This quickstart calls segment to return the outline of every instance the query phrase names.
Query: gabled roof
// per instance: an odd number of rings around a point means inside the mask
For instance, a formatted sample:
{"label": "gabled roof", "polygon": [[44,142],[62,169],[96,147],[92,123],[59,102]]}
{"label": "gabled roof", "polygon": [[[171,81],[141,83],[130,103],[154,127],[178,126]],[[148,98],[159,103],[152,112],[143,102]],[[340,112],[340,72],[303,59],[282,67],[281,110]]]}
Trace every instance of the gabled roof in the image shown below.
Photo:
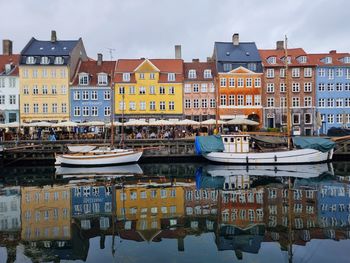
{"label": "gabled roof", "polygon": [[146,59],[133,71],[142,72],[154,72],[154,71],[158,72],[160,71],[152,62],[147,59]]}
{"label": "gabled roof", "polygon": [[[350,68],[350,64],[348,63],[344,63],[339,59],[341,59],[345,57],[350,57],[350,53],[337,53],[334,51],[332,51],[328,53],[312,54],[307,54],[308,58],[310,61],[318,66],[349,66]],[[327,57],[331,57],[332,59],[332,63],[326,63],[323,61],[321,61]]]}
{"label": "gabled roof", "polygon": [[[152,63],[159,71],[160,75],[159,82],[167,82],[167,73],[175,73],[176,78],[175,82],[182,82],[183,78],[183,59],[148,59],[148,61]],[[136,83],[134,71],[138,68],[143,62],[144,64],[145,59],[121,59],[117,61],[114,77],[114,82],[118,83],[123,82],[122,73],[131,73],[130,82],[126,83]]]}
{"label": "gabled roof", "polygon": [[[19,61],[20,57],[21,56],[17,54],[15,55],[0,55],[0,75],[17,76],[19,75],[18,68]],[[5,65],[8,64],[12,64],[11,71],[8,73],[10,74],[5,74]]]}
{"label": "gabled roof", "polygon": [[263,74],[261,73],[257,73],[248,69],[244,67],[240,66],[240,67],[234,69],[229,72],[221,73],[219,74]]}
{"label": "gabled roof", "polygon": [[22,51],[21,54],[23,56],[69,56],[71,52],[79,42],[82,39],[74,40],[58,40],[54,42],[38,40],[34,38],[32,38]]}
{"label": "gabled roof", "polygon": [[111,83],[110,83],[113,79],[113,75],[116,62],[117,61],[102,61],[101,65],[97,65],[97,61],[82,61],[79,66],[77,72],[74,79],[73,80],[73,85],[78,87],[79,83],[79,73],[85,73],[89,74],[90,78],[88,87],[89,86],[97,86],[98,84],[98,74],[101,73],[105,73],[108,75],[109,79],[109,84],[106,86],[110,86]]}
{"label": "gabled roof", "polygon": [[[216,70],[215,63],[213,62],[200,62],[195,61],[191,62],[185,62],[184,64],[184,68],[185,80],[192,81],[208,81],[213,80],[213,79],[216,74]],[[189,70],[196,70],[196,75],[197,75],[195,79],[190,79],[188,78],[188,74]],[[212,74],[212,78],[204,78],[204,72],[206,69],[210,69]]]}
{"label": "gabled roof", "polygon": [[232,42],[215,42],[214,49],[215,49],[216,59],[217,61],[226,62],[260,62],[261,60],[258,50],[256,46],[255,42],[239,42],[239,45],[235,46]]}
{"label": "gabled roof", "polygon": [[[285,66],[284,60],[283,60],[285,56],[285,50],[283,49],[259,49],[260,56],[262,60],[264,67],[281,67]],[[307,59],[306,63],[302,63],[298,62],[297,58],[301,56],[307,56],[307,53],[301,48],[290,48],[292,49],[287,49],[287,56],[291,58],[291,62],[288,66],[309,66],[314,64],[309,61]],[[268,58],[270,58],[271,57],[276,57],[276,62],[275,64],[271,64],[267,62]]]}

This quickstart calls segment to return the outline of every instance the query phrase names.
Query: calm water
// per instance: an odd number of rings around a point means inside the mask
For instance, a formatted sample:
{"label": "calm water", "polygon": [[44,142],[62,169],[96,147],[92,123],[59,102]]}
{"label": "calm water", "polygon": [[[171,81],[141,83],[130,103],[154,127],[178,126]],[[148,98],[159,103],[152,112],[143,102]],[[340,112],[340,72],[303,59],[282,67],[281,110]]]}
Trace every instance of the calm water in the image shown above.
{"label": "calm water", "polygon": [[133,165],[103,168],[85,168],[17,167],[2,169],[0,179],[0,262],[78,261],[83,262],[330,262],[350,262],[350,163],[338,163],[307,166],[266,166],[258,167],[230,166],[187,163],[183,164],[155,164]]}

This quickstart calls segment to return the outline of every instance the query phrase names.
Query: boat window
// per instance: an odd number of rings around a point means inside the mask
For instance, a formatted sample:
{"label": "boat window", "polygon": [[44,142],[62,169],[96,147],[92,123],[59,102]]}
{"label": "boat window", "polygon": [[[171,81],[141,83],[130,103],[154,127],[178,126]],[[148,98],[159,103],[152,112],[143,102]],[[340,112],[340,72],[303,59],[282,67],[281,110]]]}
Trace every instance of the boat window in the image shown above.
{"label": "boat window", "polygon": [[234,138],[231,138],[231,142],[234,142]]}
{"label": "boat window", "polygon": [[237,141],[240,142],[240,138],[237,138]]}
{"label": "boat window", "polygon": [[243,137],[243,140],[246,141],[247,141],[247,137]]}
{"label": "boat window", "polygon": [[224,142],[228,142],[228,138],[224,138]]}

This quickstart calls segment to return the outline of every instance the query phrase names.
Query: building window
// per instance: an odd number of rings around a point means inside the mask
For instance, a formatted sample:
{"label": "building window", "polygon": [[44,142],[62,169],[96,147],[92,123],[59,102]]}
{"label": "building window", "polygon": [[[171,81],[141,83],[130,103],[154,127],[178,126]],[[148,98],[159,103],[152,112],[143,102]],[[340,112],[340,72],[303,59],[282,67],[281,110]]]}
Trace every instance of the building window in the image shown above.
{"label": "building window", "polygon": [[286,83],[281,82],[280,85],[280,91],[281,93],[286,92]]}
{"label": "building window", "polygon": [[15,105],[16,103],[16,95],[9,95],[9,104],[11,105]]}
{"label": "building window", "polygon": [[226,78],[220,78],[220,87],[226,87]]}
{"label": "building window", "polygon": [[268,70],[267,68],[266,77],[269,78],[274,78],[275,73],[274,75],[274,69],[269,68]]}
{"label": "building window", "polygon": [[280,107],[282,108],[286,108],[287,106],[287,102],[286,97],[280,97]]}
{"label": "building window", "polygon": [[142,110],[142,111],[146,110],[146,102],[145,101],[141,101],[140,104],[140,110]]}
{"label": "building window", "polygon": [[151,111],[155,111],[156,109],[156,102],[154,101],[150,101],[150,109]]}
{"label": "building window", "polygon": [[274,56],[270,57],[268,57],[267,60],[268,63],[271,64],[276,64],[276,57]]}
{"label": "building window", "polygon": [[89,107],[85,106],[82,108],[82,115],[85,116],[89,116]]}
{"label": "building window", "polygon": [[61,106],[62,113],[67,113],[67,104],[66,103],[62,103]]}
{"label": "building window", "polygon": [[216,107],[216,103],[215,99],[210,99],[210,108],[215,108]]}
{"label": "building window", "polygon": [[343,83],[336,83],[336,91],[343,91]]}
{"label": "building window", "polygon": [[258,88],[261,87],[261,79],[259,78],[255,78],[254,81],[254,87]]}
{"label": "building window", "polygon": [[238,95],[237,98],[237,106],[243,106],[244,104],[244,95]]}
{"label": "building window", "polygon": [[208,104],[207,106],[208,102],[207,104],[207,99],[201,99],[201,107],[205,109],[206,107],[207,109]]}
{"label": "building window", "polygon": [[[24,113],[29,113],[29,104],[25,103],[24,106]],[[0,105],[1,103],[1,95],[0,97]]]}
{"label": "building window", "polygon": [[269,97],[268,99],[267,97],[267,107],[274,107],[274,98],[273,97]]}
{"label": "building window", "polygon": [[252,87],[252,78],[247,78],[246,81],[246,87]]}
{"label": "building window", "polygon": [[235,78],[229,78],[229,87],[235,87]]}
{"label": "building window", "polygon": [[238,78],[237,81],[237,86],[240,87],[244,87],[244,79],[242,78]]}
{"label": "building window", "polygon": [[136,109],[136,103],[134,101],[130,101],[129,104],[129,110],[131,111],[135,111]]}
{"label": "building window", "polygon": [[292,85],[292,92],[300,92],[300,83],[297,82],[293,82]]}
{"label": "building window", "polygon": [[33,87],[33,94],[36,95],[39,93],[38,90],[39,92],[38,88],[37,84],[36,86],[35,84]]}
{"label": "building window", "polygon": [[98,100],[98,95],[97,91],[91,91],[91,100]]}
{"label": "building window", "polygon": [[235,95],[229,95],[229,104],[227,105],[231,106],[234,106],[235,104]]}
{"label": "building window", "polygon": [[23,94],[25,95],[29,95],[29,87],[28,86],[24,86],[23,89]]}
{"label": "building window", "polygon": [[336,107],[343,107],[343,98],[337,98],[336,101]]}
{"label": "building window", "polygon": [[175,90],[173,86],[170,86],[169,89],[169,93],[170,95],[174,95],[175,94]]}
{"label": "building window", "polygon": [[190,109],[191,107],[191,100],[189,99],[185,99],[185,107],[186,109]]}
{"label": "building window", "polygon": [[144,80],[145,78],[145,74],[143,73],[139,73],[139,79]]}
{"label": "building window", "polygon": [[300,98],[298,97],[292,97],[292,107],[300,107]]}
{"label": "building window", "polygon": [[285,76],[285,71],[286,73],[285,68],[281,68],[280,71],[280,78],[284,78]]}
{"label": "building window", "polygon": [[89,100],[89,92],[87,91],[82,91],[82,100]]}
{"label": "building window", "polygon": [[125,87],[121,86],[120,88],[119,86],[119,94],[121,95],[125,94]]}
{"label": "building window", "polygon": [[336,68],[335,72],[335,76],[338,77],[342,77],[343,75],[343,69],[341,68]]}
{"label": "building window", "polygon": [[223,65],[223,69],[226,73],[227,72],[232,70],[232,64],[228,63],[224,63]]}
{"label": "building window", "polygon": [[334,122],[334,115],[332,114],[328,114],[327,119],[327,120],[329,124],[333,124]]}
{"label": "building window", "polygon": [[111,108],[109,106],[105,106],[107,107],[104,107],[104,116],[110,116],[111,114]]}
{"label": "building window", "polygon": [[89,81],[89,75],[87,74],[79,74],[79,85],[88,85]]}
{"label": "building window", "polygon": [[312,83],[310,82],[305,82],[304,85],[304,92],[312,92]]}
{"label": "building window", "polygon": [[166,109],[166,105],[165,101],[161,101],[160,104],[160,109],[161,111]]}
{"label": "building window", "polygon": [[54,64],[61,65],[65,62],[64,61],[62,57],[55,57]]}
{"label": "building window", "polygon": [[334,83],[328,83],[327,86],[327,90],[330,91],[334,91]]}
{"label": "building window", "polygon": [[191,84],[185,84],[184,87],[184,93],[191,93]]}
{"label": "building window", "polygon": [[304,68],[304,77],[312,77],[312,68]]}
{"label": "building window", "polygon": [[334,99],[332,98],[328,98],[327,101],[327,107],[329,107],[333,108],[334,106]]}
{"label": "building window", "polygon": [[221,95],[220,98],[220,105],[222,106],[226,106],[227,102],[227,98],[226,95]]}
{"label": "building window", "polygon": [[318,86],[318,91],[325,91],[325,83],[319,83]]}
{"label": "building window", "polygon": [[307,57],[305,56],[299,56],[297,59],[299,63],[306,63],[307,61]]}
{"label": "building window", "polygon": [[343,124],[343,114],[337,114],[336,117],[336,122],[339,124]]}
{"label": "building window", "polygon": [[43,105],[43,113],[48,113],[48,105],[49,104],[45,103]]}
{"label": "building window", "polygon": [[212,73],[210,69],[205,69],[204,72],[204,78],[207,79],[212,78]]}
{"label": "building window", "polygon": [[261,95],[254,95],[254,105],[256,106],[260,106],[261,104]]}
{"label": "building window", "polygon": [[111,91],[107,90],[109,91],[104,91],[104,100],[110,100],[111,98]]}
{"label": "building window", "polygon": [[300,68],[292,68],[292,76],[293,78],[297,78],[300,77]]}
{"label": "building window", "polygon": [[252,71],[256,71],[257,66],[256,63],[248,63],[247,68],[248,66],[248,69]]}
{"label": "building window", "polygon": [[33,78],[37,78],[38,76],[38,70],[37,69],[33,69],[32,72],[32,74]]}
{"label": "building window", "polygon": [[74,91],[73,94],[73,100],[80,100],[80,91]]}
{"label": "building window", "polygon": [[34,113],[38,113],[39,111],[39,105],[36,103],[34,103],[33,107],[33,111]]}
{"label": "building window", "polygon": [[304,97],[304,107],[312,107],[312,97]]}
{"label": "building window", "polygon": [[188,74],[188,78],[191,79],[195,79],[196,77],[196,70],[192,69],[190,70],[189,70]]}
{"label": "building window", "polygon": [[328,79],[334,79],[334,69],[328,69]]}
{"label": "building window", "polygon": [[252,104],[252,95],[246,95],[246,104],[247,106],[251,106]]}
{"label": "building window", "polygon": [[350,98],[344,98],[344,107],[350,107]]}
{"label": "building window", "polygon": [[123,73],[122,80],[123,78],[123,82],[129,82],[130,80],[130,73]]}
{"label": "building window", "polygon": [[168,73],[168,81],[175,81],[175,73]]}
{"label": "building window", "polygon": [[175,103],[172,101],[170,101],[169,104],[169,110],[173,111],[174,109],[175,111]]}
{"label": "building window", "polygon": [[325,75],[325,69],[323,68],[319,68],[318,71],[318,76],[321,77],[325,77],[326,73]]}
{"label": "building window", "polygon": [[274,93],[274,83],[267,83],[267,93]]}
{"label": "building window", "polygon": [[51,87],[51,94],[53,95],[57,94],[57,90],[55,85],[54,85],[52,86]]}
{"label": "building window", "polygon": [[157,93],[156,92],[155,86],[150,86],[149,89],[150,89],[149,94],[153,95]]}
{"label": "building window", "polygon": [[202,93],[206,93],[208,90],[208,85],[206,83],[202,83],[201,86],[201,91]]}
{"label": "building window", "polygon": [[155,73],[150,73],[150,79],[153,80],[155,79]]}
{"label": "building window", "polygon": [[325,100],[326,99],[322,98],[318,100],[318,107],[323,108],[325,107]]}
{"label": "building window", "polygon": [[161,95],[165,94],[165,87],[161,86],[159,88],[159,94],[163,94]]}
{"label": "building window", "polygon": [[52,113],[57,113],[58,109],[57,103],[53,103],[52,106]]}
{"label": "building window", "polygon": [[145,95],[146,93],[146,88],[142,86],[139,88],[139,94],[141,95]]}
{"label": "building window", "polygon": [[107,74],[101,73],[103,74],[98,74],[98,85],[107,85],[108,83],[108,79]]}
{"label": "building window", "polygon": [[294,125],[299,124],[300,124],[300,114],[298,113],[296,113],[292,115],[293,124],[296,124]]}
{"label": "building window", "polygon": [[31,56],[30,56],[26,58],[26,64],[35,64],[36,62],[36,61],[35,57]]}
{"label": "building window", "polygon": [[98,116],[98,107],[96,106],[92,106],[91,109],[91,116]]}
{"label": "building window", "polygon": [[193,91],[194,93],[198,93],[199,91],[199,84],[195,83],[197,84],[193,84]]}

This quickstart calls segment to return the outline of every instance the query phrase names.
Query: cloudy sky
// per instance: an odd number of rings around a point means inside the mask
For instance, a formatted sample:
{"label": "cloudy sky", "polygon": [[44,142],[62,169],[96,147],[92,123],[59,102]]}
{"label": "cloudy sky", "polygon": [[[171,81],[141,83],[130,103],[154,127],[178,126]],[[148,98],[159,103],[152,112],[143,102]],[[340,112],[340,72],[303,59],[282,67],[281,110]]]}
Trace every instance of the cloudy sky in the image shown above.
{"label": "cloudy sky", "polygon": [[204,59],[212,54],[214,41],[231,41],[232,33],[239,32],[241,41],[256,41],[258,48],[274,48],[276,40],[284,39],[284,35],[288,35],[290,47],[302,47],[308,52],[327,52],[333,49],[345,52],[350,51],[350,39],[348,18],[350,7],[350,1],[346,0],[166,0],[57,0],[53,1],[41,0],[0,0],[1,13],[0,34],[1,39],[7,38],[14,41],[14,51],[19,53],[32,36],[38,39],[48,40],[52,29],[56,30],[59,39],[75,39],[82,37],[89,56],[95,58],[97,53],[103,53],[105,59],[110,57],[108,49],[113,48],[113,58],[172,58],[174,54],[174,44],[182,44],[182,56],[186,61],[195,58]]}

